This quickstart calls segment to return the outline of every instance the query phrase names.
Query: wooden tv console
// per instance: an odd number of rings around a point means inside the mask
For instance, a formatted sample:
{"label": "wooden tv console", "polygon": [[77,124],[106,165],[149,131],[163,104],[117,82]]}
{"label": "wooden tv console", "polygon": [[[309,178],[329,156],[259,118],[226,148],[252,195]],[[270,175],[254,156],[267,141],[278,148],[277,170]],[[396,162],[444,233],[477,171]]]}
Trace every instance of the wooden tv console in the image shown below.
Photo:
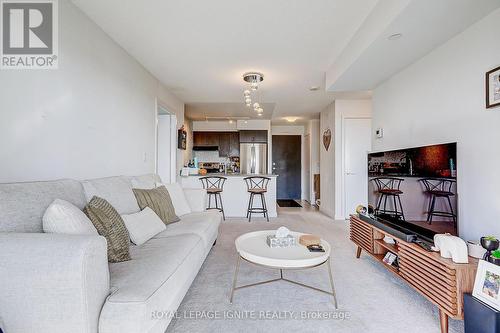
{"label": "wooden tv console", "polygon": [[[448,333],[448,317],[463,320],[463,294],[472,292],[478,260],[469,256],[469,264],[457,264],[448,259],[443,258],[436,252],[428,252],[416,244],[404,241],[352,215],[350,219],[350,239],[358,246],[356,255],[358,259],[363,250],[379,262],[391,272],[404,280],[417,291],[438,307],[442,333]],[[397,255],[399,259],[399,269],[382,261],[387,252],[391,252]],[[396,244],[388,244],[382,239],[386,236],[395,240]]]}

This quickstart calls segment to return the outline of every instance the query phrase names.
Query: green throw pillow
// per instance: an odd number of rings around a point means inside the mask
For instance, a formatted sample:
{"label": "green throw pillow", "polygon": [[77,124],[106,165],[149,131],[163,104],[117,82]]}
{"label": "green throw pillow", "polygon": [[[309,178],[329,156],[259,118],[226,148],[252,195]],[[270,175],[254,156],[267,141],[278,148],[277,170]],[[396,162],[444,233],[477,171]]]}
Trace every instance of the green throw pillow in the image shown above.
{"label": "green throw pillow", "polygon": [[107,241],[108,251],[108,261],[112,263],[127,261],[131,259],[129,251],[129,247],[130,243],[129,238],[129,234],[124,223],[124,222],[119,214],[109,202],[102,198],[94,196],[83,210],[95,227],[100,235],[105,237]]}
{"label": "green throw pillow", "polygon": [[153,189],[133,189],[134,194],[137,200],[139,206],[141,210],[147,207],[151,208],[160,218],[166,225],[180,220],[180,218],[175,214],[175,210],[170,197],[168,191],[165,186],[161,186]]}

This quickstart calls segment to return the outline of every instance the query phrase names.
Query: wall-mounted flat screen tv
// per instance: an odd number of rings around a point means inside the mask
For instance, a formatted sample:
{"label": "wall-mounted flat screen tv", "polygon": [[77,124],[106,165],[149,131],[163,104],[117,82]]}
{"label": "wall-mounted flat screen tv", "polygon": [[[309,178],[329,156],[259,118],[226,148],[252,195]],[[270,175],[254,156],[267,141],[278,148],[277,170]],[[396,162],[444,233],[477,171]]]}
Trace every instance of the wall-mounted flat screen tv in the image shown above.
{"label": "wall-mounted flat screen tv", "polygon": [[368,200],[373,209],[376,217],[415,231],[430,238],[436,233],[449,233],[458,236],[458,217],[457,194],[457,143],[448,143],[419,147],[371,153],[368,156]]}

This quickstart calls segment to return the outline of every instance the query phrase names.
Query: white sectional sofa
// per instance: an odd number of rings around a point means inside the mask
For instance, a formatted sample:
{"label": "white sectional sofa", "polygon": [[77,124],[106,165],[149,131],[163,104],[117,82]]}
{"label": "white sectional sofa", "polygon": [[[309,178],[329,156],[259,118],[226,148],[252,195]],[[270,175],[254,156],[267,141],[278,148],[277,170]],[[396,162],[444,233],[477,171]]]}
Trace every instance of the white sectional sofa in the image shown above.
{"label": "white sectional sofa", "polygon": [[186,197],[193,212],[182,216],[180,221],[167,226],[165,230],[140,246],[130,245],[131,261],[108,264],[106,240],[100,236],[80,236],[42,233],[42,217],[47,207],[56,199],[67,200],[82,209],[92,195],[98,195],[109,201],[121,215],[139,211],[131,187],[152,188],[160,179],[155,174],[136,177],[121,176],[84,181],[66,180],[43,182],[0,184],[0,322],[5,333],[27,333],[31,332],[70,333],[119,333],[164,332],[170,321],[168,316],[157,315],[176,311],[186,293],[217,238],[221,217],[220,213],[215,211],[205,211],[206,195],[203,190],[190,190]]}

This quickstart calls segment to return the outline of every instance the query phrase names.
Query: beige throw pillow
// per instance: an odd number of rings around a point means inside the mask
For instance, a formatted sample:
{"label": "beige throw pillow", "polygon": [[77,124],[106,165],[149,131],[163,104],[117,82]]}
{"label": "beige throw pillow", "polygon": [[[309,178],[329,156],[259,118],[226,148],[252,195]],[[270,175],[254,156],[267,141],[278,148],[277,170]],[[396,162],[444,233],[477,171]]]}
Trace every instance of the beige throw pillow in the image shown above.
{"label": "beige throw pillow", "polygon": [[141,210],[147,207],[151,208],[166,225],[180,220],[178,216],[175,214],[175,210],[170,197],[169,193],[164,185],[156,188],[147,190],[148,189],[133,189],[134,194]]}
{"label": "beige throw pillow", "polygon": [[88,216],[100,235],[105,237],[107,241],[108,251],[108,261],[112,263],[127,261],[131,259],[129,251],[130,240],[128,232],[122,218],[109,202],[99,197],[94,196],[84,209],[84,213]]}

